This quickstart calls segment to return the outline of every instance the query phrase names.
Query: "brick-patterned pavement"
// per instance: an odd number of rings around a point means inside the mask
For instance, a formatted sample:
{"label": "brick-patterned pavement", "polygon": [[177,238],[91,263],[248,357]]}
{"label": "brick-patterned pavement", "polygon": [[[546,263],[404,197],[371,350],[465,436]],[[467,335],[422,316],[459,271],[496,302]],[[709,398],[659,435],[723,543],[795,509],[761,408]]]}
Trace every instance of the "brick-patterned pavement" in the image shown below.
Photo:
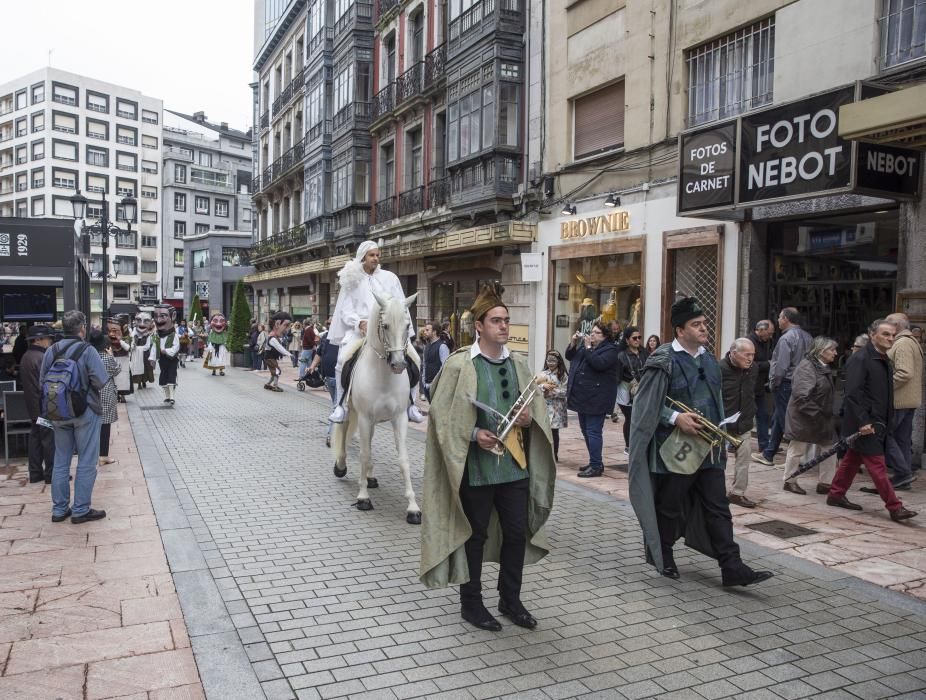
{"label": "brick-patterned pavement", "polygon": [[[365,514],[351,507],[356,493],[356,451],[351,452],[348,480],[336,480],[323,439],[328,408],[321,392],[297,393],[288,378],[280,395],[260,388],[266,377],[236,370],[215,379],[193,365],[182,371],[177,407],[160,411],[158,393],[140,392],[132,415],[152,493],[162,494],[165,485],[153,486],[152,474],[167,473],[177,493],[175,506],[162,506],[161,494],[154,499],[158,522],[171,533],[189,528],[202,556],[184,555],[192,564],[174,567],[173,534],[164,540],[208,696],[219,698],[209,671],[208,630],[199,630],[197,600],[208,600],[214,613],[233,626],[235,636],[224,637],[229,650],[242,644],[265,698],[400,698],[575,697],[772,698],[923,697],[926,690],[926,603],[782,552],[742,542],[747,562],[776,571],[776,578],[754,589],[723,590],[715,563],[679,546],[677,559],[683,576],[678,582],[659,577],[643,560],[639,527],[629,506],[613,496],[560,481],[550,525],[552,556],[526,570],[524,600],[540,622],[537,631],[526,631],[506,623],[499,634],[477,631],[460,621],[456,590],[426,590],[417,582],[418,528],[404,523],[404,502],[391,435],[380,429],[373,450],[380,487],[371,493],[376,509]],[[424,436],[416,429],[408,440],[419,495]],[[189,596],[184,567],[202,574],[197,585],[219,598]],[[498,599],[489,584],[486,603],[493,610]],[[164,463],[149,467],[149,455]]]}
{"label": "brick-patterned pavement", "polygon": [[50,485],[29,483],[24,459],[14,460],[10,467],[0,468],[0,698],[23,700],[130,698],[134,700],[191,700],[204,697],[192,651],[153,512],[145,480],[124,406],[120,406],[120,421],[112,426],[111,456],[119,462],[100,468],[93,495],[93,506],[107,510],[107,519],[79,525],[51,522]]}

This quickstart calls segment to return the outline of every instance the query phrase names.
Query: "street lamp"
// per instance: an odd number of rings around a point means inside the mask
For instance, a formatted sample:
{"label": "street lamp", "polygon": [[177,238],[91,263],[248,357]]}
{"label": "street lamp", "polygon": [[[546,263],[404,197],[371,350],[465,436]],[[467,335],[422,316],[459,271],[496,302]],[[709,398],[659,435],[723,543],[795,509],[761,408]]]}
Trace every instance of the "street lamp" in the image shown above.
{"label": "street lamp", "polygon": [[[101,319],[106,318],[108,306],[108,280],[117,276],[119,271],[119,263],[115,260],[113,266],[114,274],[110,275],[108,255],[109,237],[132,233],[131,224],[137,214],[137,202],[132,196],[125,196],[120,203],[122,210],[122,220],[126,225],[126,229],[121,229],[109,220],[108,204],[105,192],[102,192],[102,215],[96,224],[88,225],[82,225],[82,233],[92,239],[99,236],[102,249],[102,269],[98,272],[94,271],[95,276],[102,280],[102,302]],[[72,205],[74,218],[81,221],[85,218],[88,201],[78,190],[70,199]]]}

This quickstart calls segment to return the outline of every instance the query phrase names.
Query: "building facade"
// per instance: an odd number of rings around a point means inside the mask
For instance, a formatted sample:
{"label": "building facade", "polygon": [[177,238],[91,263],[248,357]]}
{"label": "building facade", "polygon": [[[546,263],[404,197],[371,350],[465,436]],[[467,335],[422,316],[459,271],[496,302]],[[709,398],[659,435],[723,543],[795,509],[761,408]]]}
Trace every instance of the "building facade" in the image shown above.
{"label": "building facade", "polygon": [[[190,236],[201,236],[212,231],[250,231],[252,224],[252,207],[250,190],[252,166],[251,151],[251,134],[230,128],[227,123],[214,124],[208,121],[202,111],[191,115],[167,110],[163,130],[163,169],[162,226],[164,233],[161,262],[162,300],[173,305],[184,315],[193,293],[188,287],[191,277],[184,272],[188,269],[185,239]],[[208,299],[208,289],[205,295],[200,294],[200,300]],[[219,296],[219,309],[223,306]]]}
{"label": "building facade", "polygon": [[[0,216],[73,218],[73,210],[69,198],[79,189],[88,197],[87,219],[94,220],[102,214],[102,193],[106,194],[110,219],[124,229],[119,202],[128,195],[138,200],[138,212],[130,233],[109,241],[109,270],[118,274],[108,281],[108,298],[115,306],[159,299],[160,219],[162,102],[136,91],[49,67],[34,72],[0,86]],[[98,315],[102,310],[102,281],[98,279],[91,284],[91,312]],[[102,250],[97,239],[91,249],[92,270],[102,272]]]}
{"label": "building facade", "polygon": [[207,318],[212,313],[220,312],[230,319],[235,285],[241,279],[254,272],[254,268],[249,264],[252,241],[251,231],[238,231],[221,229],[191,234],[184,238],[184,309],[189,310],[194,294],[198,295],[202,306],[203,316]]}

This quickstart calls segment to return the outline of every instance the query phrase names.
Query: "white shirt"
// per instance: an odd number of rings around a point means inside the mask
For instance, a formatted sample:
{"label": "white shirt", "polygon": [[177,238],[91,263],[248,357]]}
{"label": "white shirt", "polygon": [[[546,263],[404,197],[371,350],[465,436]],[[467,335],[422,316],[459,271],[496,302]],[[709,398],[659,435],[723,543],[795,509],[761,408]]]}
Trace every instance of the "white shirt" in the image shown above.
{"label": "white shirt", "polygon": [[479,355],[481,355],[490,361],[497,362],[507,359],[511,353],[506,345],[502,346],[502,353],[500,357],[496,358],[492,358],[486,355],[481,350],[479,343],[478,340],[472,344],[470,351],[470,359],[474,359]]}
{"label": "white shirt", "polygon": [[[405,295],[398,277],[393,273],[379,267],[371,274],[365,274],[358,284],[350,289],[340,289],[329,334],[329,342],[339,344],[348,333],[359,334],[360,322],[368,320],[375,302],[374,289],[378,295],[404,300]],[[410,326],[410,338],[414,333],[414,329]],[[406,316],[410,319],[407,309]]]}

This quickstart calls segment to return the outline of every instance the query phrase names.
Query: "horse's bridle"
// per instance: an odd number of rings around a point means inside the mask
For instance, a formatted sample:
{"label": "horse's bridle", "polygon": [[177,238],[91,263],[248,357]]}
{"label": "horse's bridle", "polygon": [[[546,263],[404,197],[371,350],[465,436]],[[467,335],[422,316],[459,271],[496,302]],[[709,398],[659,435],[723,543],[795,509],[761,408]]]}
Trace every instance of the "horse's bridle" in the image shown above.
{"label": "horse's bridle", "polygon": [[371,346],[370,346],[374,353],[382,360],[388,362],[387,358],[390,353],[397,352],[404,352],[407,345],[407,342],[400,347],[388,347],[386,335],[383,323],[382,311],[381,310],[377,325],[377,335],[383,348],[383,353],[381,354],[378,350]]}

